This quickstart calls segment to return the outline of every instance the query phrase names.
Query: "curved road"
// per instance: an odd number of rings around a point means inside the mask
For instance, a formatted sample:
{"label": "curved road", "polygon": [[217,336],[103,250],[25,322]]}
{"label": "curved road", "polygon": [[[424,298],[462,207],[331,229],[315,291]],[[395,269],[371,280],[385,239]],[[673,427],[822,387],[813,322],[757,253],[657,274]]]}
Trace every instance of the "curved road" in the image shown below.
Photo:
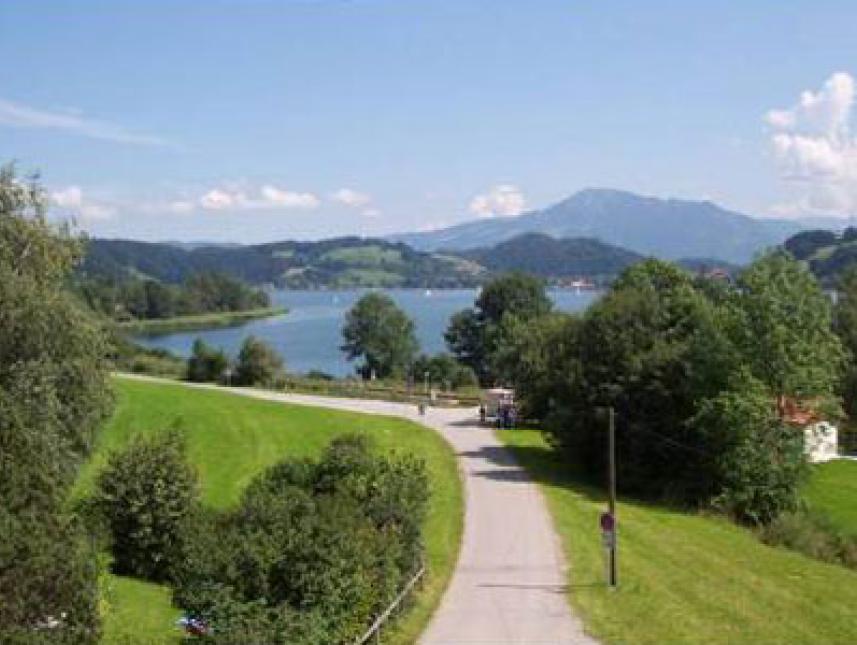
{"label": "curved road", "polygon": [[456,450],[465,488],[465,515],[463,539],[457,565],[441,603],[419,643],[427,645],[461,643],[499,644],[504,643],[561,644],[595,643],[584,632],[580,621],[573,616],[567,601],[566,570],[559,544],[543,499],[537,487],[498,440],[491,429],[479,425],[473,409],[429,408],[424,417],[419,417],[414,405],[367,400],[278,393],[261,390],[217,388],[223,391],[274,401],[403,417],[422,423],[438,431]]}

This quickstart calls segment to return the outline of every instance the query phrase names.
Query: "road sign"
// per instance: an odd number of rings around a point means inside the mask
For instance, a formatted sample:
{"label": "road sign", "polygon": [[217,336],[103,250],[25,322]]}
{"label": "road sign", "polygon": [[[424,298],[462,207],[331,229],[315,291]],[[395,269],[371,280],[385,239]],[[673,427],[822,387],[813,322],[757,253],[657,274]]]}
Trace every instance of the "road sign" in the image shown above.
{"label": "road sign", "polygon": [[603,532],[615,532],[615,517],[612,513],[608,512],[603,512],[600,517],[600,526]]}
{"label": "road sign", "polygon": [[611,531],[602,531],[602,542],[605,549],[609,549],[611,550],[615,548],[616,540],[616,536],[615,532]]}

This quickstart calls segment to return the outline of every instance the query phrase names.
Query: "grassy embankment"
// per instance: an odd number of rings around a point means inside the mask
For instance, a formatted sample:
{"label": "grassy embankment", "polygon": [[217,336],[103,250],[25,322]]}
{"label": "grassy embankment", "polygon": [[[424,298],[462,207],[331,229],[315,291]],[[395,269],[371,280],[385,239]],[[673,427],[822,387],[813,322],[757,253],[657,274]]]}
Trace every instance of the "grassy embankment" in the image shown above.
{"label": "grassy embankment", "polygon": [[228,312],[215,312],[159,319],[137,320],[117,323],[119,329],[130,333],[149,334],[161,334],[184,331],[200,330],[238,325],[252,320],[285,314],[288,310],[283,307],[268,307],[248,310]]}
{"label": "grassy embankment", "polygon": [[[197,390],[177,384],[156,384],[116,378],[115,383],[118,396],[116,412],[100,436],[95,455],[81,475],[75,493],[85,496],[110,450],[121,447],[133,434],[155,432],[177,423],[186,432],[190,458],[200,473],[204,503],[222,509],[235,503],[250,479],[285,456],[317,456],[334,437],[345,432],[360,432],[373,437],[380,449],[410,452],[424,457],[431,477],[432,495],[425,531],[428,578],[416,598],[416,604],[393,630],[385,631],[385,643],[413,643],[439,601],[456,561],[463,520],[463,499],[454,453],[440,436],[422,426],[401,419],[357,414],[256,400],[225,391]],[[176,643],[181,634],[172,626],[178,612],[170,606],[168,588],[110,575],[106,581],[105,643]]]}
{"label": "grassy embankment", "polygon": [[[577,482],[537,430],[502,431],[501,436],[543,489],[569,564],[569,597],[590,633],[607,643],[751,643],[852,642],[857,630],[857,571],[817,561],[786,549],[764,546],[750,530],[735,525],[722,518],[682,512],[625,499],[618,505],[620,589],[611,593],[604,586],[604,554],[597,521],[605,506],[603,492]],[[826,499],[836,506],[838,499],[815,493],[816,499]],[[815,485],[825,489],[827,485],[817,479]],[[839,468],[834,468],[829,475],[837,477]]]}
{"label": "grassy embankment", "polygon": [[813,472],[804,492],[804,497],[810,509],[821,513],[828,518],[835,528],[845,534],[857,537],[857,461],[849,460],[839,460],[813,466]]}

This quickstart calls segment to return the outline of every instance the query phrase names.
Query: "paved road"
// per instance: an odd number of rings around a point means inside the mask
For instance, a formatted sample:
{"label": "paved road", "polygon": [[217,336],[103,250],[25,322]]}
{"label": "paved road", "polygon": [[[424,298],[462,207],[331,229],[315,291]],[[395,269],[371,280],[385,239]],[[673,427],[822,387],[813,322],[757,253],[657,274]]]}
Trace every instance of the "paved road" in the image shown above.
{"label": "paved road", "polygon": [[419,643],[426,645],[465,643],[498,644],[509,643],[546,644],[595,643],[583,631],[580,621],[573,616],[566,600],[566,572],[558,541],[541,494],[489,428],[478,426],[475,410],[429,408],[425,417],[419,417],[414,405],[357,399],[343,399],[245,389],[228,390],[257,398],[367,413],[400,416],[420,422],[438,431],[456,450],[465,486],[466,502],[464,534],[459,559],[450,584],[439,607]]}

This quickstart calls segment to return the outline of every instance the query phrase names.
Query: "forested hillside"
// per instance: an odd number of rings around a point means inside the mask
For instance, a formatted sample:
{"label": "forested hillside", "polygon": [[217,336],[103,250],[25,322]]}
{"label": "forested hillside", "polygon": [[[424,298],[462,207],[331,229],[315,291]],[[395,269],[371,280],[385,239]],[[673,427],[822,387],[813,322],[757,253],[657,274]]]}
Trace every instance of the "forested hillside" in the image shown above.
{"label": "forested hillside", "polygon": [[492,272],[522,271],[546,278],[559,278],[583,276],[593,278],[610,278],[643,258],[640,254],[590,238],[575,238],[557,239],[541,233],[526,233],[491,247],[484,247],[458,252],[459,255],[480,264]]}
{"label": "forested hillside", "polygon": [[272,284],[288,288],[342,288],[367,286],[390,287],[450,287],[473,286],[478,282],[481,269],[458,259],[415,251],[405,244],[354,237],[348,237],[314,242],[289,241],[247,246],[197,246],[189,248],[167,243],[155,243],[126,240],[90,240],[86,259],[80,271],[85,275],[118,278],[130,276],[145,277],[169,283],[180,283],[192,274],[203,272],[222,272],[254,284]]}
{"label": "forested hillside", "polygon": [[849,227],[841,234],[826,230],[816,230],[801,232],[791,237],[784,243],[784,247],[797,259],[806,262],[811,270],[825,286],[834,286],[846,268],[857,263],[857,228]]}

